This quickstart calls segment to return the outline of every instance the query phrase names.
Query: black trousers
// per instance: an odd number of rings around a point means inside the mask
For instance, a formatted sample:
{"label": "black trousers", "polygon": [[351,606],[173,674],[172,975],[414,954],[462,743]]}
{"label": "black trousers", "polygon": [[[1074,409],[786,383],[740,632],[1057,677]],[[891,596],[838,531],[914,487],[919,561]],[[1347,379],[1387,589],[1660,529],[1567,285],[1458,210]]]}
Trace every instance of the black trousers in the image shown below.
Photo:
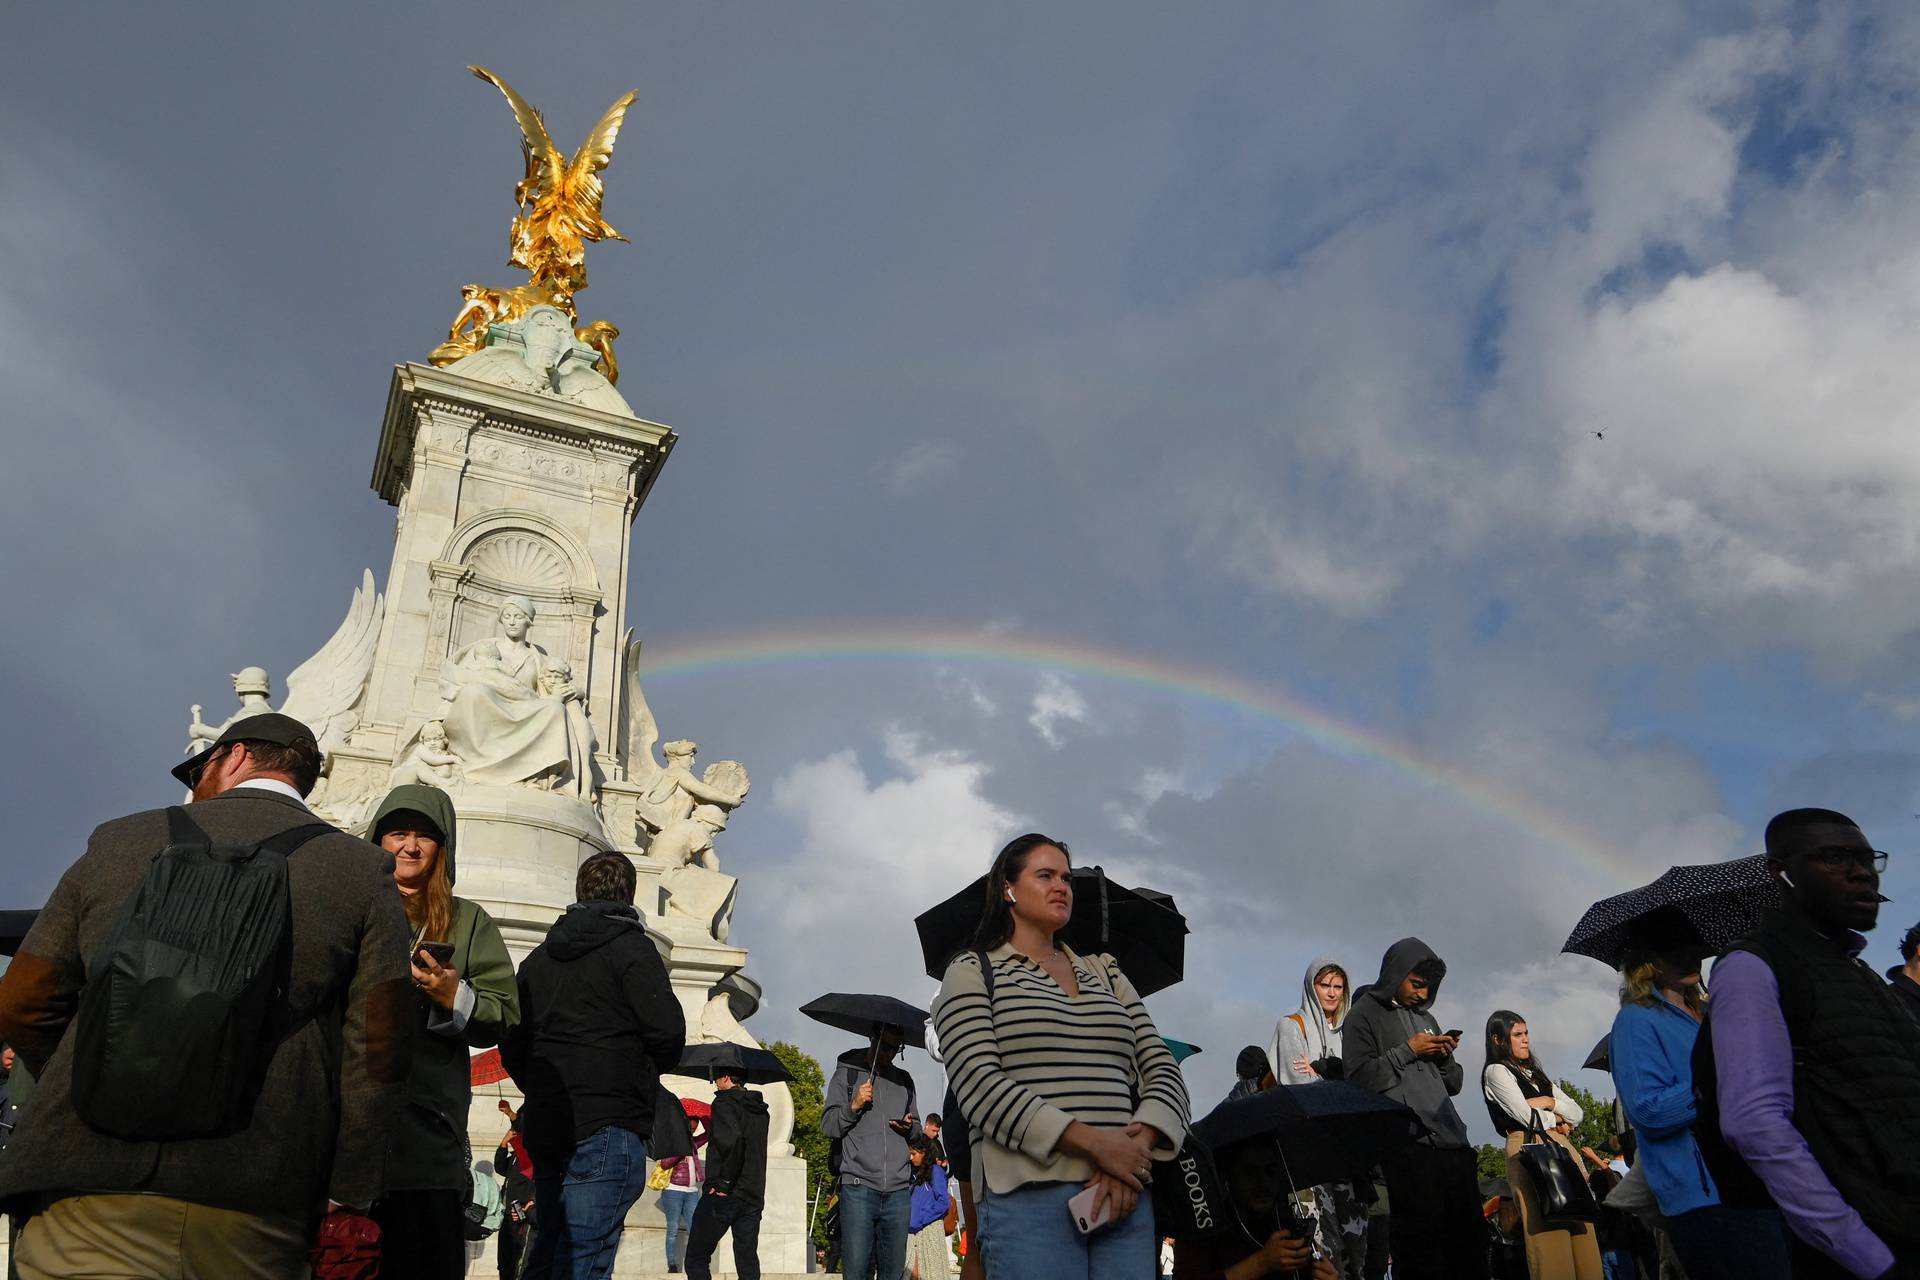
{"label": "black trousers", "polygon": [[684,1259],[685,1273],[693,1280],[711,1280],[710,1261],[723,1235],[731,1229],[736,1270],[741,1280],[760,1280],[761,1272],[757,1252],[762,1210],[761,1204],[745,1205],[735,1197],[710,1194],[702,1195],[693,1217]]}
{"label": "black trousers", "polygon": [[1389,1226],[1393,1274],[1397,1280],[1485,1280],[1488,1276],[1488,1242],[1479,1196],[1475,1153],[1471,1148],[1440,1149],[1418,1144],[1398,1149],[1382,1162],[1389,1195]]}
{"label": "black trousers", "polygon": [[390,1192],[371,1207],[370,1215],[381,1229],[381,1275],[422,1280],[461,1280],[466,1271],[464,1228],[465,1193],[451,1190],[407,1190]]}
{"label": "black trousers", "polygon": [[[522,1260],[530,1233],[532,1202],[528,1201],[521,1207],[509,1200],[504,1209],[502,1222],[496,1237],[496,1259],[500,1280],[516,1280],[520,1273]],[[519,1217],[514,1215],[517,1206]]]}

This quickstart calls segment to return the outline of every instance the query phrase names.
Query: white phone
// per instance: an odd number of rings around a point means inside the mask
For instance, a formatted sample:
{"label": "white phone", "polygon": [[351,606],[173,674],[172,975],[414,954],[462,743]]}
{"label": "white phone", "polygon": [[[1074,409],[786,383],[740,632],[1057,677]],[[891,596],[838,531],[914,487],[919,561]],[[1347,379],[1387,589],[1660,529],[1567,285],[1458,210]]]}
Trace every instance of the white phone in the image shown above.
{"label": "white phone", "polygon": [[1106,1225],[1110,1219],[1111,1199],[1102,1202],[1096,1214],[1094,1204],[1095,1188],[1089,1187],[1083,1189],[1068,1201],[1067,1207],[1075,1225],[1081,1234],[1086,1235]]}

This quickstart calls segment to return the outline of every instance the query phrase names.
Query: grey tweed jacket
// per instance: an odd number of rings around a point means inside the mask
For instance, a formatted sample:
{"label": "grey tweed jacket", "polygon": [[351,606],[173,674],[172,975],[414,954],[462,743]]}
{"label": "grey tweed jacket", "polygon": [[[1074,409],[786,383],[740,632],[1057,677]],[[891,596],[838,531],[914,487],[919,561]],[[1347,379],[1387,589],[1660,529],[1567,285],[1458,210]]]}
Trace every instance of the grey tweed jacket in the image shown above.
{"label": "grey tweed jacket", "polygon": [[[363,1204],[380,1194],[385,1142],[407,1073],[407,922],[394,884],[392,856],[346,833],[317,836],[289,859],[292,937],[288,1035],[273,1052],[249,1128],[228,1136],[160,1143],[123,1141],[92,1130],[77,1117],[70,1098],[77,1003],[96,951],[151,859],[168,842],[164,809],[111,820],[93,831],[84,855],[67,870],[0,983],[0,1034],[39,1076],[37,1091],[0,1159],[0,1199],[17,1207],[84,1192],[147,1192],[248,1212],[323,1212],[327,1198]],[[186,807],[193,820],[217,842],[245,846],[316,819],[290,797],[243,787]]]}

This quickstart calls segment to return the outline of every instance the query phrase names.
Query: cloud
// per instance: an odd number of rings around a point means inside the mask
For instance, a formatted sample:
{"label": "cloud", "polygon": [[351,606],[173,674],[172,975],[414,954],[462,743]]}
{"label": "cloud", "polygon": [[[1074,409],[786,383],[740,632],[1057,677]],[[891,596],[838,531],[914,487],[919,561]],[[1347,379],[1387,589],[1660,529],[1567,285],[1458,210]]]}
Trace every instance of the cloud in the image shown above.
{"label": "cloud", "polygon": [[1058,748],[1066,741],[1061,726],[1085,724],[1090,712],[1087,701],[1073,684],[1064,677],[1054,673],[1047,673],[1042,676],[1032,699],[1028,722],[1049,747]]}
{"label": "cloud", "polygon": [[[732,938],[753,951],[750,970],[766,987],[766,1005],[749,1027],[762,1039],[794,1040],[826,1063],[851,1044],[849,1037],[796,1015],[798,1005],[829,991],[880,992],[926,1006],[938,984],[922,972],[914,917],[983,873],[993,852],[1022,822],[1018,815],[984,794],[992,768],[966,751],[937,745],[912,732],[889,727],[878,732],[878,760],[869,766],[851,747],[796,761],[770,786],[771,811],[756,822],[736,822],[721,850],[743,882]],[[938,1070],[917,1056],[910,1061],[929,1110],[941,1080]],[[766,846],[775,837],[784,841],[776,852]]]}
{"label": "cloud", "polygon": [[[721,853],[744,877],[737,937],[770,990],[757,1027],[803,1034],[792,1005],[835,986],[921,991],[910,914],[978,873],[999,840],[1032,822],[1138,882],[1170,887],[1194,920],[1189,982],[1153,1000],[1169,1031],[1209,1045],[1188,1072],[1204,1102],[1224,1089],[1233,1046],[1263,1039],[1309,953],[1340,947],[1364,960],[1411,928],[1457,961],[1446,999],[1467,1020],[1500,1003],[1547,1021],[1541,1048],[1566,1064],[1612,994],[1607,975],[1549,959],[1583,902],[1670,862],[1746,850],[1776,796],[1898,809],[1920,652],[1912,606],[1920,494],[1911,444],[1920,334],[1920,132],[1900,105],[1920,89],[1920,17],[1872,2],[1826,13],[1575,4],[1536,11],[1071,5],[1021,13],[1021,40],[959,6],[901,22],[688,8],[575,49],[527,47],[512,13],[475,13],[463,29],[476,48],[514,49],[516,83],[557,120],[585,121],[630,82],[677,110],[632,117],[608,179],[608,216],[635,240],[593,250],[591,310],[622,324],[623,391],[682,439],[635,525],[628,612],[653,640],[883,621],[1098,643],[1285,693],[1486,782],[1496,804],[1312,740],[1255,707],[994,663],[796,656],[649,686],[664,716],[776,780],[738,814]],[[167,801],[186,705],[224,695],[225,673],[256,660],[281,673],[324,640],[362,564],[385,564],[393,512],[365,491],[390,366],[429,350],[467,279],[498,282],[514,170],[511,125],[454,66],[422,69],[437,18],[396,9],[385,41],[315,6],[184,33],[164,12],[39,6],[16,23],[21,47],[95,49],[86,66],[26,60],[0,86],[18,128],[0,166],[39,179],[0,188],[14,286],[1,310],[14,434],[0,527],[15,549],[0,576],[23,621],[6,632],[4,689],[24,732],[0,750],[27,906],[107,814]],[[245,121],[281,151],[178,148],[208,121]],[[272,89],[226,68],[274,65]]]}
{"label": "cloud", "polygon": [[959,449],[949,441],[923,440],[877,467],[875,473],[885,494],[897,500],[909,496],[954,471],[960,459]]}

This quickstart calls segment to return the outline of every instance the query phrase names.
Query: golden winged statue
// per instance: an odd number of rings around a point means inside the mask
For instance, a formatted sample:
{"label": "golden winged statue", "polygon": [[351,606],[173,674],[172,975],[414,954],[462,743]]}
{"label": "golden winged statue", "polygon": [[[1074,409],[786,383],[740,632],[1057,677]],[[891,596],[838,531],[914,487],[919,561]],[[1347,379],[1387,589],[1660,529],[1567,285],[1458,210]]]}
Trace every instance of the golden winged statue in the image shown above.
{"label": "golden winged statue", "polygon": [[[450,328],[448,338],[428,357],[434,365],[445,366],[485,347],[489,325],[515,320],[537,305],[553,305],[577,320],[574,295],[586,286],[585,245],[605,239],[627,240],[600,215],[605,188],[599,172],[607,167],[626,115],[638,92],[628,91],[607,110],[570,159],[551,141],[542,115],[503,79],[485,67],[469,66],[468,71],[498,88],[507,99],[521,131],[526,170],[514,191],[519,213],[512,222],[510,265],[529,271],[527,284],[499,289],[473,284],[462,286],[463,305]],[[618,330],[606,321],[577,329],[579,339],[601,352],[600,367],[611,383],[618,375],[611,342]]]}

